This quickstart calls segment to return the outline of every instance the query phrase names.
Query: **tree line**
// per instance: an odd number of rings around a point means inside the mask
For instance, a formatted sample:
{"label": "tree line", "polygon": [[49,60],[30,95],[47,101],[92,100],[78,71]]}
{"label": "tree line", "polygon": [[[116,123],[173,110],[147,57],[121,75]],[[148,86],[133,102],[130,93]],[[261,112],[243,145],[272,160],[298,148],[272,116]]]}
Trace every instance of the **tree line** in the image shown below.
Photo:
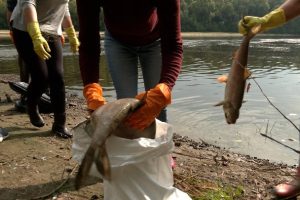
{"label": "tree line", "polygon": [[[262,16],[276,8],[284,2],[284,0],[181,0],[181,24],[183,32],[237,32],[237,22],[244,16],[250,15],[255,16]],[[271,33],[300,34],[300,19],[296,19],[283,26],[272,30]],[[6,21],[6,0],[0,0],[0,17],[0,25],[0,29],[7,29],[8,27]],[[78,22],[76,8],[76,0],[70,0],[69,7],[70,5],[70,11],[76,30],[78,30]],[[101,20],[101,21],[103,25],[103,20]],[[102,24],[101,28],[104,28]]]}

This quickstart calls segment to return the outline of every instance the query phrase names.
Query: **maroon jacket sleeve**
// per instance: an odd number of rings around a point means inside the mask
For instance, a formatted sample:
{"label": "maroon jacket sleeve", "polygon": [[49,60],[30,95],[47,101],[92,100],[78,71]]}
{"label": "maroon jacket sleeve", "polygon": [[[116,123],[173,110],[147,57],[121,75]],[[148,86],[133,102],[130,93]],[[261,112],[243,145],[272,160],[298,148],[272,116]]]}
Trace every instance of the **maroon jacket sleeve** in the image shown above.
{"label": "maroon jacket sleeve", "polygon": [[98,0],[86,1],[88,0],[76,0],[77,6],[77,11],[79,23],[79,39],[80,43],[79,50],[79,62],[82,80],[84,85],[91,83],[98,83],[99,79],[99,72],[100,50],[101,52],[100,45],[100,37],[99,30],[100,18],[99,20],[100,12],[100,1]]}
{"label": "maroon jacket sleeve", "polygon": [[164,82],[172,89],[176,81],[181,70],[183,56],[183,52],[181,32],[180,11],[180,0],[157,0],[157,9],[159,21],[161,38],[162,60],[162,69],[160,83]]}

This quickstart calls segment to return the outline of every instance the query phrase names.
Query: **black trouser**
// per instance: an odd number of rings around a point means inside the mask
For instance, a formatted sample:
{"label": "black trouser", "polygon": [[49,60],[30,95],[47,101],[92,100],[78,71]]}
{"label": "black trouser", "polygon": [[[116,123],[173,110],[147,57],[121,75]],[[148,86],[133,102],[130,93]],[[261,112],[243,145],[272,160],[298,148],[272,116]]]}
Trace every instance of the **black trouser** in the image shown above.
{"label": "black trouser", "polygon": [[13,28],[13,35],[17,51],[25,63],[31,76],[31,80],[28,87],[28,105],[37,105],[40,99],[41,95],[45,92],[48,87],[50,88],[50,94],[51,102],[53,106],[54,114],[61,114],[65,113],[65,89],[63,73],[63,62],[62,45],[61,41],[59,37],[49,39],[48,43],[51,50],[51,58],[47,60],[43,60],[39,58],[37,54],[34,52],[32,40],[27,32],[21,31]]}

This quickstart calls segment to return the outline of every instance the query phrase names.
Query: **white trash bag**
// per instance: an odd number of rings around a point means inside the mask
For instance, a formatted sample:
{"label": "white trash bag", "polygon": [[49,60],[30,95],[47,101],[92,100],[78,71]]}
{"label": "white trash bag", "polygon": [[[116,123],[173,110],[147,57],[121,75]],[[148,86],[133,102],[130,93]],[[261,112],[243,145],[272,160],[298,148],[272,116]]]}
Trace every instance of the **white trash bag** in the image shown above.
{"label": "white trash bag", "polygon": [[[111,136],[107,139],[106,144],[107,151],[111,166],[111,181],[104,180],[104,200],[191,200],[191,198],[184,192],[174,187],[173,174],[171,166],[171,156],[174,146],[173,139],[172,141],[173,133],[172,126],[166,123],[156,120],[156,139],[140,138],[131,140],[113,136]],[[93,128],[89,123],[83,122],[73,129],[73,143],[72,147],[73,159],[81,163],[85,153],[90,145]],[[95,163],[93,165],[89,174],[93,176],[102,177],[96,169]]]}

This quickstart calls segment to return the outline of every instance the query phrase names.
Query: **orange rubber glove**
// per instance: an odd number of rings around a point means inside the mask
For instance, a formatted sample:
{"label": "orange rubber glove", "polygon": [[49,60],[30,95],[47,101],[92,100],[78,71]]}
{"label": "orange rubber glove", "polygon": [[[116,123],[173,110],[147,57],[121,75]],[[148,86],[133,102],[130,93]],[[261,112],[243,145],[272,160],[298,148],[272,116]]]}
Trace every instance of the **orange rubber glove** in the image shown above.
{"label": "orange rubber glove", "polygon": [[[142,130],[149,126],[155,119],[160,113],[162,109],[166,107],[167,105],[171,103],[171,91],[169,87],[164,83],[161,83],[157,85],[152,89],[151,89],[147,92],[144,105],[141,106],[137,111],[133,113],[125,120],[125,124],[130,127],[135,129]],[[141,100],[144,96],[145,92],[142,93],[137,95],[136,98]]]}
{"label": "orange rubber glove", "polygon": [[106,102],[105,98],[103,96],[102,87],[97,83],[93,83],[85,85],[83,92],[83,94],[87,101],[87,105],[88,109],[93,111],[97,109],[99,107],[105,104]]}

